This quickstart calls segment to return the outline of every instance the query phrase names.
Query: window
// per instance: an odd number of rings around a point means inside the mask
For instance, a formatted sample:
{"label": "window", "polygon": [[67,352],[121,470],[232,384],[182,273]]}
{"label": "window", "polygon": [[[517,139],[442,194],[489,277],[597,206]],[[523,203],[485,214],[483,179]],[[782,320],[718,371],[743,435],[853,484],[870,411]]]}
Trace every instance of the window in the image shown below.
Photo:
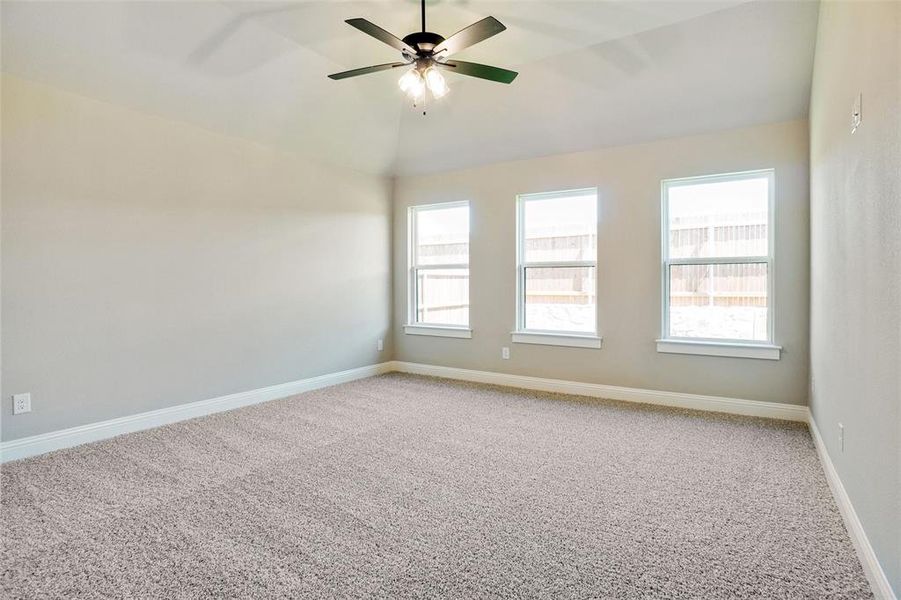
{"label": "window", "polygon": [[658,351],[779,359],[779,348],[773,345],[772,285],[773,281],[773,206],[774,172],[769,170],[734,174],[667,180],[662,184],[663,258],[663,339],[658,341]]}
{"label": "window", "polygon": [[463,202],[409,208],[410,258],[409,281],[409,311],[408,324],[405,328],[406,333],[455,337],[470,337],[469,322],[469,203]]}
{"label": "window", "polygon": [[597,193],[595,189],[522,195],[518,197],[517,240],[518,248],[517,323],[513,338],[515,342],[592,347],[600,347],[596,324],[597,302]]}

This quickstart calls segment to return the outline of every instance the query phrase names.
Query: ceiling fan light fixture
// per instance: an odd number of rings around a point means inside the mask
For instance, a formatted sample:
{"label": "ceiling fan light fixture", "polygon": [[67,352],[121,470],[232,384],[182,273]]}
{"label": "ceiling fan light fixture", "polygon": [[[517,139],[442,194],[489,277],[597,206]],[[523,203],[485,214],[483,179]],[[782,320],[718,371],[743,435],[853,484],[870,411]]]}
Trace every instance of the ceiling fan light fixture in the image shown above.
{"label": "ceiling fan light fixture", "polygon": [[449,69],[458,74],[506,84],[511,83],[517,76],[516,72],[496,67],[453,59],[449,61],[448,57],[502,32],[507,28],[494,17],[486,17],[457,32],[449,38],[426,30],[425,0],[421,0],[421,31],[412,33],[401,39],[362,17],[345,20],[349,25],[401,52],[403,62],[386,63],[330,74],[329,78],[339,80],[407,66],[413,67],[400,78],[398,83],[401,90],[413,100],[415,106],[424,98],[427,88],[434,99],[440,99],[449,92],[449,87],[439,69]]}
{"label": "ceiling fan light fixture", "polygon": [[430,66],[425,70],[424,79],[432,95],[435,99],[439,99],[444,96],[449,92],[449,88],[443,76],[436,67]]}
{"label": "ceiling fan light fixture", "polygon": [[414,98],[421,97],[424,92],[425,84],[422,76],[416,68],[413,68],[405,73],[399,80],[398,84],[401,90]]}

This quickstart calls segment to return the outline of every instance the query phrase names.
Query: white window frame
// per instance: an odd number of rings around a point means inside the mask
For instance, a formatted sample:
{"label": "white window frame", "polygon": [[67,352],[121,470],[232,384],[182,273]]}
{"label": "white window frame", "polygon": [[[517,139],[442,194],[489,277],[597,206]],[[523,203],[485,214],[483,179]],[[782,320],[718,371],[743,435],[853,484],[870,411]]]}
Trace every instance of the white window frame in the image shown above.
{"label": "white window frame", "polygon": [[471,243],[471,211],[469,201],[459,201],[433,204],[412,206],[407,209],[408,274],[407,283],[407,305],[408,309],[407,322],[404,326],[404,333],[411,335],[420,335],[457,338],[472,338],[471,321],[471,270],[470,274],[470,287],[468,301],[470,308],[469,323],[464,326],[442,324],[420,323],[416,320],[418,308],[417,304],[418,294],[418,270],[423,269],[461,269],[470,270],[471,252],[467,255],[467,262],[440,264],[419,265],[417,254],[417,213],[432,210],[448,209],[465,206],[470,214],[468,235]]}
{"label": "white window frame", "polygon": [[[596,245],[594,261],[577,260],[567,261],[538,261],[526,262],[525,257],[525,206],[528,201],[570,197],[577,195],[594,195],[596,204],[596,214],[595,225],[596,239],[599,243],[600,200],[597,188],[580,188],[576,189],[538,193],[518,194],[516,200],[516,256],[517,270],[516,293],[516,317],[515,328],[511,335],[513,343],[518,343],[587,348],[601,348],[602,339],[598,332],[599,313],[598,290],[599,285],[598,266],[598,242]],[[525,325],[525,279],[526,269],[537,267],[593,267],[595,271],[595,332],[527,329]]]}
{"label": "white window frame", "polygon": [[[775,326],[776,306],[775,297],[775,169],[764,169],[749,171],[661,180],[661,276],[662,286],[661,317],[662,329],[661,338],[657,340],[657,351],[665,353],[686,354],[779,360],[782,348],[775,344]],[[704,257],[690,258],[670,258],[669,253],[669,190],[676,187],[709,183],[738,181],[765,178],[768,182],[768,192],[767,255],[754,256]],[[767,341],[738,339],[673,337],[669,335],[670,266],[678,265],[711,265],[715,264],[767,264]]]}

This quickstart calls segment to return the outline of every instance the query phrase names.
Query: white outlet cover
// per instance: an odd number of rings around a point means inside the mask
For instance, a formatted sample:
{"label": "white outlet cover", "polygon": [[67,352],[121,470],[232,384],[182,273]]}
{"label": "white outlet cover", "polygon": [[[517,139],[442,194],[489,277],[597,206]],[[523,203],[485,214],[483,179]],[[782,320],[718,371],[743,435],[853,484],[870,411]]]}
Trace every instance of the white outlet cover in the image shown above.
{"label": "white outlet cover", "polygon": [[853,134],[861,124],[862,116],[862,94],[858,93],[853,102],[851,114],[851,133]]}
{"label": "white outlet cover", "polygon": [[509,347],[502,347],[502,351],[501,356],[502,354],[502,359],[506,360],[510,358],[510,351]]}
{"label": "white outlet cover", "polygon": [[30,393],[25,393],[21,394],[17,394],[13,395],[13,414],[16,415],[31,412],[31,398]]}

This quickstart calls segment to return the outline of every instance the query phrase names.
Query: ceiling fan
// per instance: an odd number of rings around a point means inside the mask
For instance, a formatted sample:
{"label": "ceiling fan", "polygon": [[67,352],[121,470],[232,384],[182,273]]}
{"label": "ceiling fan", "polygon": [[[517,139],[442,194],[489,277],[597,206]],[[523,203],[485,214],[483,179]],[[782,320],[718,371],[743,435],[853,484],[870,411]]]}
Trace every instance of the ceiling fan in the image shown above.
{"label": "ceiling fan", "polygon": [[436,99],[445,95],[450,90],[440,70],[444,69],[464,75],[507,84],[511,83],[519,73],[509,70],[476,63],[448,59],[451,55],[504,31],[506,27],[494,17],[487,17],[465,28],[446,39],[441,35],[426,31],[425,0],[421,0],[422,31],[412,33],[400,39],[366,19],[361,18],[347,19],[346,23],[400,51],[404,61],[377,65],[331,74],[329,78],[338,80],[401,67],[412,66],[399,80],[399,86],[415,103],[423,99],[427,88]]}

